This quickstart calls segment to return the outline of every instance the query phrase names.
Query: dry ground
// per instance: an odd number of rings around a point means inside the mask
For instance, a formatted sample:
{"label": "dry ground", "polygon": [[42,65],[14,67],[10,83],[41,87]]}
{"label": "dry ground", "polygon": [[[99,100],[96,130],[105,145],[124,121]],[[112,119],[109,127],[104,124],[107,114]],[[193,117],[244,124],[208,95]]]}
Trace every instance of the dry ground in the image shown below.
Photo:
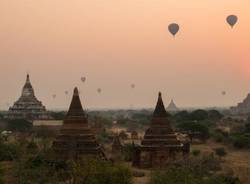
{"label": "dry ground", "polygon": [[223,147],[224,147],[227,153],[227,154],[223,159],[224,163],[223,161],[222,167],[223,165],[223,170],[230,173],[233,171],[234,174],[239,177],[243,184],[250,184],[250,150],[241,150],[233,148],[228,148],[227,146],[220,144],[212,142],[207,142],[206,144],[194,145],[191,146],[192,149],[199,149],[202,153],[207,152],[212,152],[214,148]]}

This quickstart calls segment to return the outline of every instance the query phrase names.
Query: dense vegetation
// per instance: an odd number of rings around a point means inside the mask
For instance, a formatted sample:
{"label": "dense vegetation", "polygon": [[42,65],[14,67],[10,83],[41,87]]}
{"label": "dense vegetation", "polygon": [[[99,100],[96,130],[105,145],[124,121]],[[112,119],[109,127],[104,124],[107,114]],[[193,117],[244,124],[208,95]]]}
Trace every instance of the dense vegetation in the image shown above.
{"label": "dense vegetation", "polygon": [[[11,183],[23,184],[48,183],[53,183],[96,184],[128,184],[132,183],[132,176],[131,172],[128,168],[121,164],[113,164],[109,161],[100,160],[96,158],[91,157],[87,157],[77,160],[70,160],[66,161],[58,160],[51,149],[50,142],[43,139],[35,141],[26,137],[21,137],[23,138],[17,140],[16,144],[12,143],[0,143],[0,155],[1,161],[12,161],[13,165],[11,171]],[[2,170],[0,170],[0,184],[3,175]]]}

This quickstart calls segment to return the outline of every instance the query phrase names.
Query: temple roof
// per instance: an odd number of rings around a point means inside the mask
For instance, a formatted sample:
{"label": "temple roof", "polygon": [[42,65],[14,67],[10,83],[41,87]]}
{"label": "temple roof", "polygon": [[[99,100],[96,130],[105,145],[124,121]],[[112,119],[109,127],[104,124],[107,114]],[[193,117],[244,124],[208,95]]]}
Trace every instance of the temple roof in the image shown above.
{"label": "temple roof", "polygon": [[153,115],[153,117],[167,117],[167,113],[165,109],[165,107],[163,103],[161,92],[160,91],[158,95],[158,99]]}
{"label": "temple roof", "polygon": [[67,114],[65,118],[65,121],[69,120],[73,121],[74,120],[83,120],[87,121],[87,118],[85,112],[83,110],[81,102],[79,95],[78,89],[75,87],[73,95],[69,109]]}
{"label": "temple roof", "polygon": [[178,111],[178,109],[176,105],[175,104],[173,99],[171,99],[171,101],[167,108],[165,109],[168,111]]}

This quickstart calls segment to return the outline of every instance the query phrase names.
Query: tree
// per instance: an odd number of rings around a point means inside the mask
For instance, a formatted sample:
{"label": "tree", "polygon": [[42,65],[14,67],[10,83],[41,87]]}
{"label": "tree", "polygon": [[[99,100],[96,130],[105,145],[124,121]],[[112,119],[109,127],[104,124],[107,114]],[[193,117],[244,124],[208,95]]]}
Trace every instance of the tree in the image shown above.
{"label": "tree", "polygon": [[177,112],[174,116],[174,119],[178,122],[184,122],[190,120],[190,114],[186,111],[179,111],[181,112]]}
{"label": "tree", "polygon": [[60,120],[64,119],[64,118],[66,114],[66,112],[64,111],[57,111],[59,112],[52,111],[54,112],[50,112],[50,116],[51,115],[53,119]]}
{"label": "tree", "polygon": [[221,158],[222,157],[224,157],[227,153],[225,149],[226,148],[220,147],[219,148],[215,148],[214,150],[216,154],[217,155]]}
{"label": "tree", "polygon": [[18,131],[22,132],[29,131],[32,129],[32,123],[26,120],[22,119],[15,119],[17,120],[12,120],[8,121],[8,129],[12,131]]}
{"label": "tree", "polygon": [[250,134],[239,134],[237,135],[233,135],[232,137],[233,145],[238,148],[250,148]]}
{"label": "tree", "polygon": [[190,135],[191,139],[192,142],[192,138],[195,137],[199,138],[204,141],[208,139],[209,137],[209,130],[207,126],[202,124],[198,122],[183,122],[185,123],[180,123],[178,126],[179,129],[183,131],[188,133]]}
{"label": "tree", "polygon": [[209,110],[208,113],[208,118],[211,120],[217,121],[223,118],[223,116],[219,111],[215,110]]}
{"label": "tree", "polygon": [[194,120],[199,121],[208,119],[208,115],[207,111],[199,109],[197,110],[196,110],[192,112],[191,111],[190,118],[192,120]]}
{"label": "tree", "polygon": [[250,133],[250,122],[248,123],[246,123],[245,126],[245,131],[246,133]]}

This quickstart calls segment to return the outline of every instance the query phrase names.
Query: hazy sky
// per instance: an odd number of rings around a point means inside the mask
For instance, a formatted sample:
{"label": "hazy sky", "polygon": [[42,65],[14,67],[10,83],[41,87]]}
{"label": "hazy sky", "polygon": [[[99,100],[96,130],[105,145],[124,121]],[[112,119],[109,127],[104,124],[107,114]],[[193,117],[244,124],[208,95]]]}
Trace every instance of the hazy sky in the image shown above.
{"label": "hazy sky", "polygon": [[[162,91],[166,105],[173,97],[178,106],[223,106],[233,105],[242,100],[250,90],[250,0],[106,0],[0,0],[0,109],[7,109],[6,103],[12,104],[20,95],[27,71],[31,76],[31,80],[37,96],[48,108],[65,108],[70,104],[71,95],[66,96],[63,91],[67,90],[72,91],[74,86],[78,86],[81,91],[81,98],[85,108],[126,107],[151,107],[155,105],[158,90]],[[180,23],[181,30],[174,39],[167,31],[168,24],[173,22]],[[226,16],[234,13],[240,18],[238,23],[233,30],[225,22]],[[88,80],[81,84],[80,77],[85,75]],[[226,96],[220,95],[223,90],[228,91]],[[102,94],[97,93],[98,87],[102,88]],[[53,100],[51,94],[57,94],[57,98]],[[131,83],[135,83],[135,89],[130,88]]]}

